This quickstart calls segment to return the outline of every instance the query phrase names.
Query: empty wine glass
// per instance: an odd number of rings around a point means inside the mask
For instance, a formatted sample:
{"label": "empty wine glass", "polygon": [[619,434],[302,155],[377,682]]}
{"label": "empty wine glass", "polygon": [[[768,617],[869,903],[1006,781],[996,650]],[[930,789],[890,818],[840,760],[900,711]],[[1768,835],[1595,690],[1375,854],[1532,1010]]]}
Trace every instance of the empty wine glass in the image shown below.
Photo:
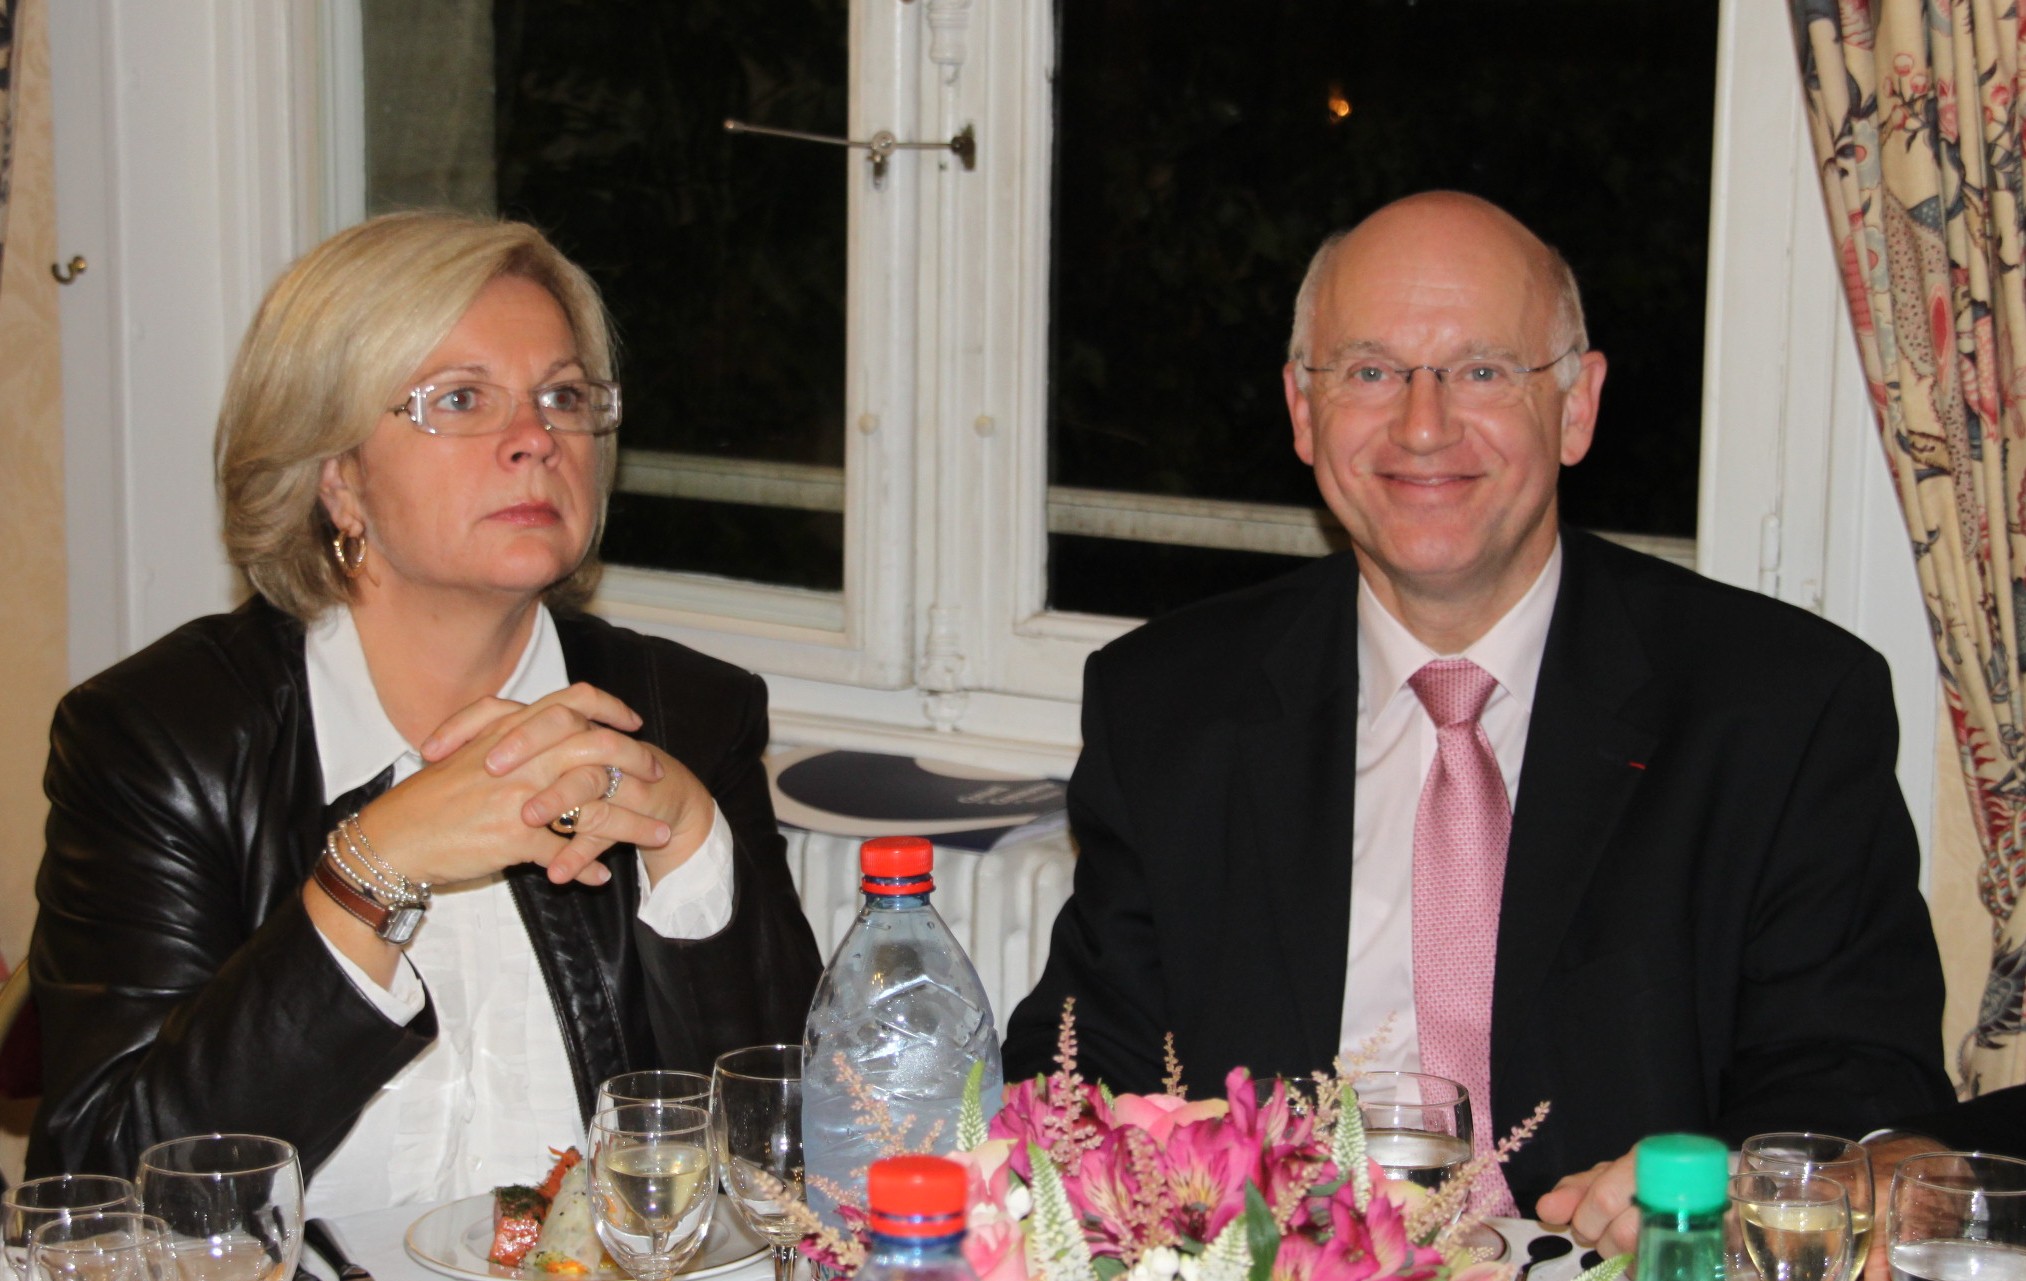
{"label": "empty wine glass", "polygon": [[1974,1278],[2004,1279],[2026,1277],[2026,1161],[1976,1153],[1931,1153],[1902,1160],[1895,1168],[1885,1218],[1891,1268],[1897,1281],[1967,1281]]}
{"label": "empty wine glass", "polygon": [[0,1256],[16,1281],[28,1281],[28,1251],[33,1233],[44,1224],[94,1212],[137,1212],[140,1208],[132,1182],[115,1176],[80,1174],[59,1174],[27,1181],[0,1194]]}
{"label": "empty wine glass", "polygon": [[640,1281],[666,1281],[691,1258],[708,1230],[714,1187],[709,1146],[709,1114],[702,1108],[682,1103],[623,1104],[596,1114],[590,1128],[590,1178],[598,1239],[626,1272]]}
{"label": "empty wine glass", "polygon": [[744,1048],[721,1055],[714,1066],[711,1116],[714,1151],[720,1178],[743,1219],[771,1246],[776,1281],[792,1281],[802,1229],[789,1212],[804,1196],[802,1132],[802,1047],[773,1045]]}
{"label": "empty wine glass", "polygon": [[1861,1269],[1872,1243],[1875,1218],[1874,1186],[1869,1155],[1860,1143],[1834,1136],[1802,1132],[1760,1134],[1747,1139],[1741,1149],[1741,1168],[1745,1171],[1759,1170],[1776,1173],[1811,1174],[1831,1179],[1843,1187],[1850,1206],[1853,1243],[1853,1269]]}
{"label": "empty wine glass", "polygon": [[28,1254],[29,1276],[36,1281],[177,1281],[177,1271],[170,1249],[168,1227],[156,1216],[128,1211],[95,1211],[45,1223],[31,1236]]}
{"label": "empty wine glass", "polygon": [[1845,1281],[1853,1264],[1853,1228],[1847,1193],[1839,1182],[1819,1175],[1751,1171],[1734,1176],[1730,1182],[1730,1198],[1746,1253],[1763,1281]]}
{"label": "empty wine glass", "polygon": [[135,1184],[144,1209],[168,1224],[170,1248],[186,1281],[292,1281],[302,1247],[303,1202],[302,1179],[295,1149],[285,1141],[246,1134],[213,1134],[166,1141],[143,1151]]}
{"label": "empty wine glass", "polygon": [[599,1088],[594,1115],[619,1105],[631,1103],[680,1103],[708,1109],[712,1083],[706,1074],[679,1070],[651,1069],[618,1074],[606,1080]]}

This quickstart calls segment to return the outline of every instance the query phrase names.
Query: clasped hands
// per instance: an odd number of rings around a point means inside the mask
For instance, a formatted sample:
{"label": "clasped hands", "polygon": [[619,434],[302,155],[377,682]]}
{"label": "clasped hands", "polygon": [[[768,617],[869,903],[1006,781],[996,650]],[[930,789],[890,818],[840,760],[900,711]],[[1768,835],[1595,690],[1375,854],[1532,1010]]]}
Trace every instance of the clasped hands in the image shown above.
{"label": "clasped hands", "polygon": [[[468,881],[525,861],[543,865],[551,882],[602,885],[612,876],[598,857],[615,845],[629,843],[639,848],[654,881],[681,864],[708,837],[715,812],[711,795],[687,768],[654,745],[629,736],[644,723],[637,713],[609,694],[581,682],[528,705],[498,698],[483,698],[452,715],[419,746],[425,768],[365,807],[359,820],[382,853],[412,879],[442,886]],[[558,835],[548,825],[572,808],[577,811],[574,837]],[[617,767],[624,777],[609,800],[607,766]]]}

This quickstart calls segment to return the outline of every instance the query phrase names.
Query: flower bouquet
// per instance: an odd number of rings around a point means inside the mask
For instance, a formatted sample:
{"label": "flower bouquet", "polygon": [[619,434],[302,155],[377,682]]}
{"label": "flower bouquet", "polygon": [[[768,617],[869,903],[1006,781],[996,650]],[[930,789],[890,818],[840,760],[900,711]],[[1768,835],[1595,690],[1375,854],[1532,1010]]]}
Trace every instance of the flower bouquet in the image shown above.
{"label": "flower bouquet", "polygon": [[[1189,1100],[1170,1039],[1164,1093],[1117,1095],[1078,1076],[1072,1009],[1066,1004],[1054,1074],[1006,1087],[1002,1108],[988,1122],[979,1107],[977,1068],[959,1120],[954,1159],[970,1172],[965,1256],[982,1281],[1504,1281],[1514,1268],[1479,1258],[1462,1244],[1469,1185],[1490,1161],[1502,1161],[1533,1133],[1548,1111],[1545,1102],[1490,1154],[1474,1158],[1435,1191],[1388,1178],[1365,1153],[1363,1124],[1350,1083],[1355,1064],[1305,1083],[1255,1082],[1243,1067],[1228,1074],[1224,1098]],[[853,1232],[835,1232],[808,1213],[802,1252],[826,1272],[849,1275],[866,1257],[863,1213],[848,1205],[842,1189],[832,1189]],[[862,1119],[892,1147],[906,1147],[875,1101],[861,1097]],[[1614,1259],[1578,1281],[1610,1281],[1625,1265]]]}

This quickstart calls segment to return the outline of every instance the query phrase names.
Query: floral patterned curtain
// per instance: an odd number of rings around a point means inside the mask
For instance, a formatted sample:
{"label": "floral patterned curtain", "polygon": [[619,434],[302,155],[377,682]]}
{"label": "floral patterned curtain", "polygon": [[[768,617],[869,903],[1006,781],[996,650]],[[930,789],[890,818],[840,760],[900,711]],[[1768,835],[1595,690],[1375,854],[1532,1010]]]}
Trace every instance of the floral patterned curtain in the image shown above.
{"label": "floral patterned curtain", "polygon": [[1966,1092],[1975,1093],[2026,1080],[2026,914],[2016,911],[2026,880],[2026,688],[2021,685],[2020,618],[2026,611],[2026,318],[2020,93],[2020,27],[2016,0],[1792,0],[1795,27],[1814,146],[1847,296],[1887,460],[1904,513],[1983,853],[1977,891],[1993,925],[1993,958],[1977,1022],[1960,1047],[1958,1068]]}
{"label": "floral patterned curtain", "polygon": [[13,58],[12,49],[18,0],[0,0],[0,253],[4,253],[7,224],[8,197],[11,169],[14,111],[11,90]]}

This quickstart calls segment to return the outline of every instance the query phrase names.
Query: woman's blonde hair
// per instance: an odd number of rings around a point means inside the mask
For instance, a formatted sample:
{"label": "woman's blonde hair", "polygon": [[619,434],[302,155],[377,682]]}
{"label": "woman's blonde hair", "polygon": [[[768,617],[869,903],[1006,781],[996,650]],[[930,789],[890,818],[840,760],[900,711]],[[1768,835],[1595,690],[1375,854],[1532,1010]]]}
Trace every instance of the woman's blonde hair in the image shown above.
{"label": "woman's blonde hair", "polygon": [[[349,597],[350,581],[338,571],[330,546],[335,532],[318,496],[322,466],[362,445],[412,374],[491,281],[504,276],[523,277],[547,289],[565,312],[587,377],[612,378],[615,348],[607,315],[594,283],[530,225],[451,212],[428,211],[385,214],[338,233],[296,261],[270,288],[240,347],[221,408],[214,451],[228,556],[264,598],[305,622]],[[598,438],[598,516],[585,560],[544,594],[551,606],[582,607],[601,574],[596,551],[616,466],[616,436]]]}

